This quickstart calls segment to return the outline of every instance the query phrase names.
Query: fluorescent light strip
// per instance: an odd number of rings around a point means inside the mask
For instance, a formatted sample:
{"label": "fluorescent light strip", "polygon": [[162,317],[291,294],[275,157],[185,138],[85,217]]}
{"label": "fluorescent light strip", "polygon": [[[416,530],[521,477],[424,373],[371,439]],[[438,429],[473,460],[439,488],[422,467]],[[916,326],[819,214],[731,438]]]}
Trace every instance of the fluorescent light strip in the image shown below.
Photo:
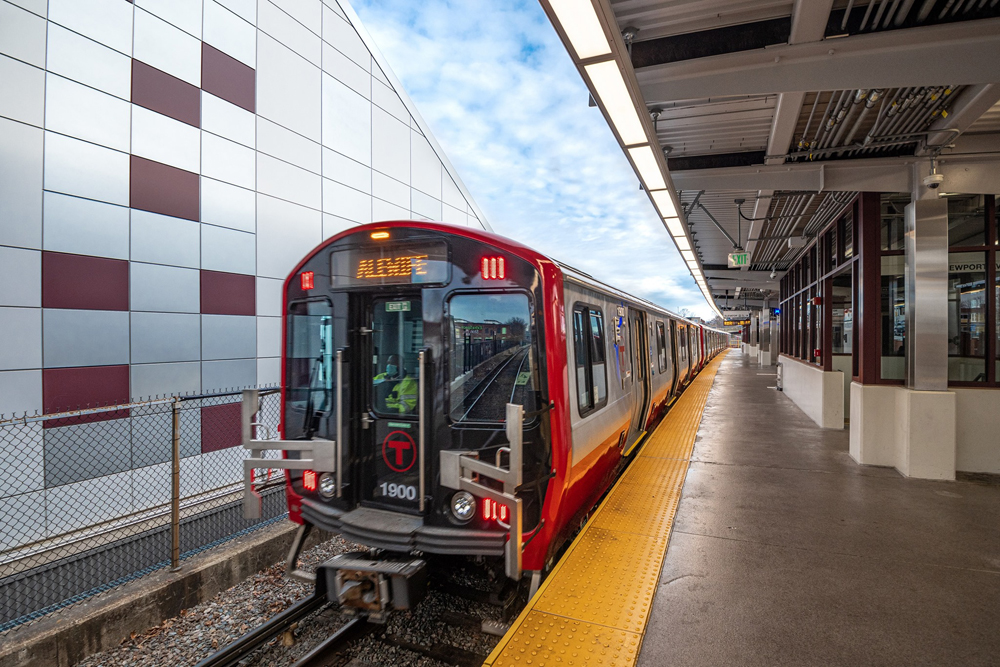
{"label": "fluorescent light strip", "polygon": [[580,60],[602,55],[610,54],[611,50],[606,36],[590,0],[549,0],[550,6]]}
{"label": "fluorescent light strip", "polygon": [[678,247],[682,251],[691,250],[691,245],[687,238],[683,236],[675,236],[674,239]]}
{"label": "fluorescent light strip", "polygon": [[672,218],[677,217],[677,211],[669,190],[652,190],[650,194],[661,216],[665,218]]}
{"label": "fluorescent light strip", "polygon": [[585,66],[585,70],[595,89],[596,95],[603,104],[611,118],[611,122],[625,145],[639,144],[647,141],[644,129],[639,119],[633,102],[617,64],[614,60],[610,60]]}
{"label": "fluorescent light strip", "polygon": [[681,252],[682,257],[688,262],[695,261],[696,259],[693,251],[689,250],[685,250]]}
{"label": "fluorescent light strip", "polygon": [[661,190],[666,187],[663,176],[651,147],[648,145],[628,149],[629,154],[632,159],[647,190]]}
{"label": "fluorescent light strip", "polygon": [[685,235],[684,228],[682,224],[678,218],[665,218],[664,221],[671,235],[675,237]]}

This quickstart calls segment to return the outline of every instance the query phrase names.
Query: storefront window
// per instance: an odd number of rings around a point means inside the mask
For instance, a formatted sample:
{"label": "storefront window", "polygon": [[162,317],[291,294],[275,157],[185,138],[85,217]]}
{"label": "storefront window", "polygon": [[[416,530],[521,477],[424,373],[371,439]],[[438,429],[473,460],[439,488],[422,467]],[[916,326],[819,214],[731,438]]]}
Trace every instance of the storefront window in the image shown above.
{"label": "storefront window", "polygon": [[948,306],[948,335],[949,381],[983,382],[987,380],[985,361],[987,333],[986,326],[987,306],[985,284],[985,254],[981,252],[949,253]]}
{"label": "storefront window", "polygon": [[982,246],[986,245],[986,220],[985,199],[984,195],[955,195],[948,197],[948,234],[949,248],[961,247]]}
{"label": "storefront window", "polygon": [[900,254],[881,258],[881,371],[881,379],[902,380],[905,376],[905,352],[906,332],[905,309],[905,257]]}
{"label": "storefront window", "polygon": [[905,225],[904,214],[905,207],[910,203],[910,196],[906,193],[881,194],[881,249],[885,251],[904,250]]}

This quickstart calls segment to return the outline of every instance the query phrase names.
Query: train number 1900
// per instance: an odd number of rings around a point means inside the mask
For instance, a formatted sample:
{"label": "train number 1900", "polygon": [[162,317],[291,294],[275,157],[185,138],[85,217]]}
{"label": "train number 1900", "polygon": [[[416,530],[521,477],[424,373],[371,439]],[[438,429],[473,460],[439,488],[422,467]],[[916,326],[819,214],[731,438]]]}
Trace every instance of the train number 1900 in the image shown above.
{"label": "train number 1900", "polygon": [[417,490],[415,486],[409,485],[390,483],[381,483],[380,488],[382,496],[402,500],[407,500],[412,501],[417,499]]}

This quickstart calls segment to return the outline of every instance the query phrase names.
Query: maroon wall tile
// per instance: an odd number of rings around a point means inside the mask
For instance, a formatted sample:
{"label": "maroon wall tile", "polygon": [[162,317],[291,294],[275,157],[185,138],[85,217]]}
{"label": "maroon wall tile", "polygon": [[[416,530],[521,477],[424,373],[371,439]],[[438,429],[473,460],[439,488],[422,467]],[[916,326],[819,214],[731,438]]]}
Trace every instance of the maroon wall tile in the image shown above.
{"label": "maroon wall tile", "polygon": [[242,444],[241,413],[241,403],[229,403],[229,404],[201,407],[201,445],[203,453],[239,446]]}
{"label": "maroon wall tile", "polygon": [[199,175],[167,165],[132,155],[130,165],[130,207],[196,221],[200,219],[200,184]]}
{"label": "maroon wall tile", "polygon": [[42,307],[50,308],[129,311],[129,268],[128,261],[90,256],[42,251]]}
{"label": "maroon wall tile", "polygon": [[[130,398],[129,365],[124,365],[90,367],[42,369],[43,395],[43,409],[46,414],[83,408],[128,403]],[[125,418],[129,416],[129,410],[114,411],[43,422],[43,428],[51,428],[76,424]]]}
{"label": "maroon wall tile", "polygon": [[200,274],[201,313],[206,314],[239,315],[255,315],[255,277],[248,275],[237,274],[202,270]]}
{"label": "maroon wall tile", "polygon": [[202,89],[243,108],[251,112],[255,112],[255,70],[204,42],[202,48]]}
{"label": "maroon wall tile", "polygon": [[132,80],[131,101],[138,105],[200,128],[200,90],[195,86],[137,60],[132,60]]}

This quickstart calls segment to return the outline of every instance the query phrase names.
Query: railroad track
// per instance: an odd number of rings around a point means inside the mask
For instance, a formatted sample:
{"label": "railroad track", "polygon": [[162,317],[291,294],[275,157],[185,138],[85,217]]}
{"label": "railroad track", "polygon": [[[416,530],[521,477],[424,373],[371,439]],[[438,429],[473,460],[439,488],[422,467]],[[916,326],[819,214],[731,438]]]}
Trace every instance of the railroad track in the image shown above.
{"label": "railroad track", "polygon": [[506,383],[499,381],[501,377],[511,380],[510,384],[514,386],[514,380],[527,357],[528,347],[512,354],[504,361],[495,368],[481,381],[477,385],[470,394],[475,397],[463,415],[461,421],[470,419],[475,420],[477,408],[493,412],[499,406],[506,404],[507,396],[499,394],[498,390],[505,387]]}

